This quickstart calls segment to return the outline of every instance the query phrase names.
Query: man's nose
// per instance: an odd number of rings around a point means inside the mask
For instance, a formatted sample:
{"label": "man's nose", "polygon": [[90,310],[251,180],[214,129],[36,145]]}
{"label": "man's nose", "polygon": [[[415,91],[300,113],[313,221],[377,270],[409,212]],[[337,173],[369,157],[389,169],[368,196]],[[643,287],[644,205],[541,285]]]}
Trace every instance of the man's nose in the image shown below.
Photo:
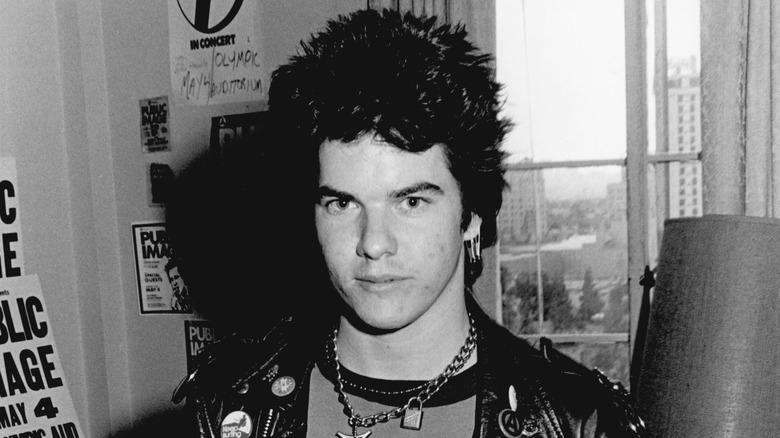
{"label": "man's nose", "polygon": [[357,254],[362,257],[372,260],[377,260],[386,255],[390,255],[395,254],[397,247],[397,242],[392,228],[392,219],[383,211],[375,211],[365,210],[361,218],[360,238],[357,249]]}

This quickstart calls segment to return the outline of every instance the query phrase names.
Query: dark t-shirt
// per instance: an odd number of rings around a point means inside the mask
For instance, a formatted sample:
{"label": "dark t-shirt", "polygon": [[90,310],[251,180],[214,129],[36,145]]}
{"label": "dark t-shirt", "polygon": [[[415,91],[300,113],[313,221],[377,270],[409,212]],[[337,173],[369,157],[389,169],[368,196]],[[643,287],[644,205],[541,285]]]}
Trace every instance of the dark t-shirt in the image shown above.
{"label": "dark t-shirt", "polygon": [[[472,437],[475,428],[476,408],[476,366],[472,366],[449,379],[423,406],[422,426],[420,431],[400,428],[401,418],[392,419],[385,423],[378,423],[369,429],[358,428],[358,436],[370,430],[375,437],[388,438],[404,437],[417,438],[433,436],[450,437]],[[341,373],[345,391],[351,404],[357,413],[364,417],[405,405],[410,398],[418,395],[427,382],[423,381],[402,381],[375,379],[356,374],[341,366]],[[347,436],[352,436],[352,431],[347,422],[348,418],[344,411],[344,406],[338,399],[338,394],[334,382],[322,374],[319,363],[312,372],[309,398],[308,425],[307,436],[311,438],[335,437],[337,431]]]}

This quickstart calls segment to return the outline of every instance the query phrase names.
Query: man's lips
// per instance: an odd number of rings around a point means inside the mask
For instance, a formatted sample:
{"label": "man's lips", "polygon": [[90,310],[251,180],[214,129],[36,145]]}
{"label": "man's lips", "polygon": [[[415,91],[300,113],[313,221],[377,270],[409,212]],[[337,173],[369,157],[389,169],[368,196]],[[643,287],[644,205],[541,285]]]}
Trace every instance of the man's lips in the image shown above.
{"label": "man's lips", "polygon": [[407,277],[395,275],[386,274],[382,275],[364,275],[356,277],[356,281],[364,287],[372,288],[376,288],[387,287],[394,285],[406,279]]}

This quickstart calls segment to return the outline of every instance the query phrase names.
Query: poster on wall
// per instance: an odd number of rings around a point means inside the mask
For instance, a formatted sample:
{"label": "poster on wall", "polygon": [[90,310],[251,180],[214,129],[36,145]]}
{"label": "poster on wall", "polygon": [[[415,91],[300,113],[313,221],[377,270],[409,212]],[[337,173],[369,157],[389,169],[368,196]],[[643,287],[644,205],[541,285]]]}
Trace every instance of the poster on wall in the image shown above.
{"label": "poster on wall", "polygon": [[219,161],[225,161],[238,149],[246,147],[255,147],[259,146],[261,139],[260,135],[265,127],[270,123],[268,111],[255,112],[234,114],[212,117],[210,140],[210,151],[213,157]]}
{"label": "poster on wall", "polygon": [[185,323],[187,374],[191,374],[197,367],[200,364],[199,359],[204,347],[213,343],[218,339],[216,336],[217,334],[211,322],[199,320],[186,320]]}
{"label": "poster on wall", "polygon": [[204,105],[259,100],[263,97],[262,62],[259,37],[255,25],[257,2],[238,0],[215,0],[209,1],[187,0],[168,0],[169,44],[172,94],[175,105]]}
{"label": "poster on wall", "polygon": [[163,207],[170,201],[174,188],[174,184],[175,174],[168,164],[162,163],[149,163],[148,172],[147,196],[149,205],[153,207]]}
{"label": "poster on wall", "polygon": [[39,280],[36,275],[0,279],[0,302],[3,318],[0,322],[0,358],[0,437],[47,437],[78,438],[84,436],[77,417],[60,361]]}
{"label": "poster on wall", "polygon": [[132,224],[133,240],[139,297],[141,314],[166,313],[193,313],[188,289],[185,280],[179,272],[178,261],[166,230],[166,224],[162,222],[144,222]]}
{"label": "poster on wall", "polygon": [[0,157],[0,279],[5,278],[18,277],[24,275],[24,269],[21,233],[18,186],[15,158]]}
{"label": "poster on wall", "polygon": [[144,153],[167,151],[171,151],[169,123],[169,108],[167,95],[153,98],[139,100],[140,112],[140,130],[142,147]]}

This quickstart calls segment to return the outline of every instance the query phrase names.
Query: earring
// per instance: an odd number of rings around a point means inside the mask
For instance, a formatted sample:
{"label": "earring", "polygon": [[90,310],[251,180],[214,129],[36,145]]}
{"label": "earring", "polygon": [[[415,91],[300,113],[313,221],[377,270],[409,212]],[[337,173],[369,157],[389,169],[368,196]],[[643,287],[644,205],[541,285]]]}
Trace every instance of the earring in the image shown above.
{"label": "earring", "polygon": [[481,261],[480,233],[479,232],[471,239],[465,241],[469,262],[474,263]]}

